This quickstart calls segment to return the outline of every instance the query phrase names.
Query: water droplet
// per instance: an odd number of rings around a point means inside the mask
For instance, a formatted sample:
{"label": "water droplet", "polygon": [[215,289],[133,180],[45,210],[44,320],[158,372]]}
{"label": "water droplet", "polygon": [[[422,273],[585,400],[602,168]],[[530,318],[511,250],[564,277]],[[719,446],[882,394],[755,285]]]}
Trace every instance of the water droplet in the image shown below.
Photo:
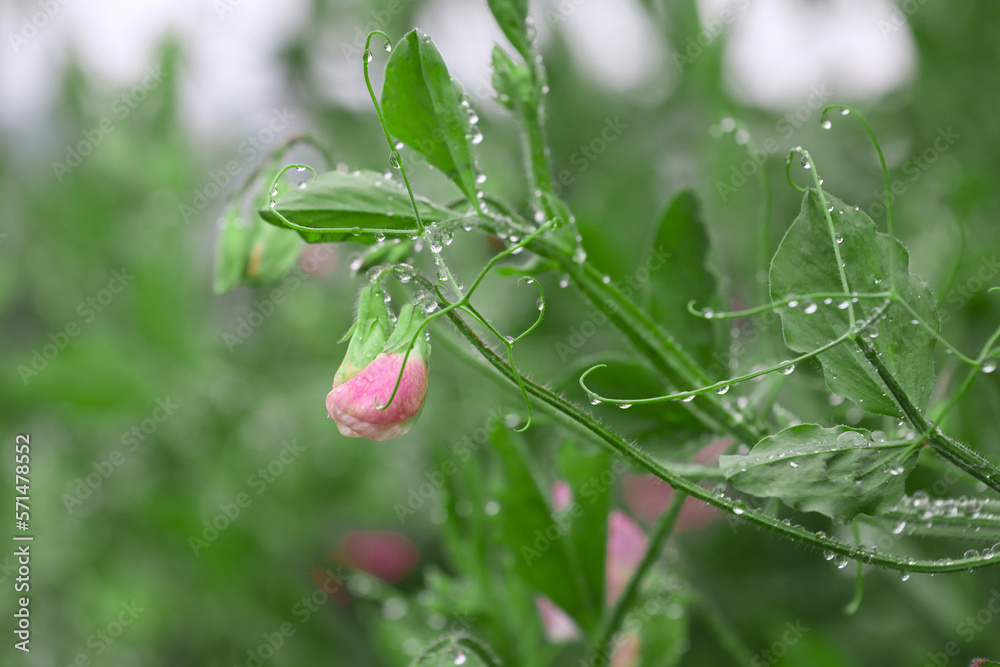
{"label": "water droplet", "polygon": [[539,311],[542,311],[544,308],[544,301],[541,297],[536,301],[536,305]]}
{"label": "water droplet", "polygon": [[724,386],[720,387],[715,390],[717,394],[722,395],[726,394],[729,390],[730,388],[729,384]]}
{"label": "water droplet", "polygon": [[837,232],[835,235],[836,243],[840,244],[844,241],[843,237],[841,233]]}
{"label": "water droplet", "polygon": [[804,169],[811,169],[811,164],[809,160],[806,156],[803,156],[800,161],[801,164]]}
{"label": "water droplet", "polygon": [[400,156],[398,152],[394,150],[390,155],[390,163],[393,168],[400,169],[401,167],[401,160]]}
{"label": "water droplet", "polygon": [[480,144],[483,140],[483,136],[482,132],[476,129],[469,137],[472,144]]}
{"label": "water droplet", "polygon": [[789,463],[790,467],[795,468],[799,467],[799,465],[798,463],[794,461],[790,461]]}
{"label": "water droplet", "polygon": [[437,273],[437,277],[440,282],[447,282],[448,278],[448,272],[442,268]]}
{"label": "water droplet", "polygon": [[964,553],[964,558],[969,559],[974,559],[980,557],[980,553],[974,549],[970,549]]}
{"label": "water droplet", "polygon": [[795,300],[793,300],[788,303],[788,307],[791,308],[795,308],[799,305],[799,301]]}
{"label": "water droplet", "polygon": [[561,288],[565,288],[568,286],[569,282],[569,276],[564,274],[560,280],[559,283],[559,287]]}
{"label": "water droplet", "polygon": [[609,275],[605,275],[601,278],[601,282],[606,285],[611,283],[611,279]]}
{"label": "water droplet", "polygon": [[686,403],[693,401],[695,397],[694,395],[690,395],[683,398],[681,400]]}
{"label": "water droplet", "polygon": [[896,524],[892,530],[893,534],[897,534],[897,535],[902,533],[906,526],[906,521],[901,521]]}
{"label": "water droplet", "polygon": [[366,63],[370,63],[373,59],[373,55],[371,51],[367,49],[364,52],[363,56],[365,64]]}
{"label": "water droplet", "polygon": [[361,228],[357,226],[351,228],[351,234],[354,236],[359,236],[361,233]]}
{"label": "water droplet", "polygon": [[815,313],[818,308],[818,306],[815,302],[811,302],[804,307],[804,312],[807,314],[811,314]]}
{"label": "water droplet", "polygon": [[988,360],[982,364],[981,368],[982,372],[987,374],[992,373],[996,370],[997,366],[996,362],[993,360]]}
{"label": "water droplet", "polygon": [[466,655],[461,650],[456,656],[453,661],[453,665],[461,665],[465,664],[466,660]]}
{"label": "water droplet", "polygon": [[848,308],[849,304],[851,303],[847,300],[843,300],[845,301],[840,302],[837,307],[842,310]]}
{"label": "water droplet", "polygon": [[506,335],[505,334],[504,339],[508,344],[513,344],[515,340],[512,336]]}
{"label": "water droplet", "polygon": [[898,476],[904,472],[904,465],[898,464],[889,468],[888,472],[893,476]]}
{"label": "water droplet", "polygon": [[385,46],[385,50],[386,52],[390,52],[392,51],[392,47],[391,43],[387,42]]}
{"label": "water droplet", "polygon": [[831,561],[835,558],[836,554],[834,552],[830,551],[825,551],[824,550],[823,555],[824,560]]}
{"label": "water droplet", "polygon": [[821,120],[821,127],[824,129],[830,129],[832,126],[832,121],[824,115]]}
{"label": "water droplet", "polygon": [[302,181],[304,182],[300,182],[297,186],[298,189],[303,190],[307,188],[308,184],[306,181]]}
{"label": "water droplet", "polygon": [[588,401],[589,401],[591,405],[599,405],[601,402],[597,395],[592,393],[588,395]]}
{"label": "water droplet", "polygon": [[622,403],[617,406],[621,409],[625,410],[629,409],[632,405],[633,404],[627,403]]}
{"label": "water droplet", "polygon": [[375,240],[379,242],[380,242],[384,241],[386,237],[384,233],[382,232],[376,232],[374,235]]}
{"label": "water droplet", "polygon": [[843,569],[848,566],[849,560],[845,557],[840,557],[835,560],[835,566],[839,569]]}
{"label": "water droplet", "polygon": [[840,111],[842,116],[845,116],[850,114],[850,110],[846,108],[845,108]]}
{"label": "water droplet", "polygon": [[784,375],[788,375],[795,371],[795,366],[796,365],[792,364],[785,367],[780,370],[780,372]]}
{"label": "water droplet", "polygon": [[482,173],[478,174],[475,180],[477,184],[481,185],[487,181],[487,177],[485,173]]}
{"label": "water droplet", "polygon": [[834,204],[831,202],[827,202],[827,211],[829,212],[833,212],[835,207],[834,208]]}
{"label": "water droplet", "polygon": [[824,304],[828,305],[832,304],[833,301],[832,298],[825,298],[823,302]]}
{"label": "water droplet", "polygon": [[911,576],[909,572],[904,571],[900,571],[898,576],[899,576],[900,581],[907,581],[910,577]]}

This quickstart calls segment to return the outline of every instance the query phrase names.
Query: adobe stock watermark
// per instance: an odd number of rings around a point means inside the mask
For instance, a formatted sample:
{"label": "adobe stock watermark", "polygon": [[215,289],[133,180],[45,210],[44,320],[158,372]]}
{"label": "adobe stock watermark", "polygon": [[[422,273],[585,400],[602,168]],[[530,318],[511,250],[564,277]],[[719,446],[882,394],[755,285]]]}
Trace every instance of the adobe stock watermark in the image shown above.
{"label": "adobe stock watermark", "polygon": [[891,16],[887,19],[879,19],[877,26],[882,37],[885,38],[894,33],[907,26],[907,17],[912,16],[926,4],[927,0],[902,0],[901,2],[891,3]]}
{"label": "adobe stock watermark", "polygon": [[196,557],[212,543],[253,503],[254,497],[261,495],[306,449],[294,440],[284,442],[281,452],[269,462],[249,475],[246,480],[246,485],[253,495],[245,491],[238,492],[231,501],[218,504],[219,512],[209,519],[202,520],[202,532],[198,535],[188,535],[188,543]]}
{"label": "adobe stock watermark", "polygon": [[361,25],[355,25],[353,42],[342,41],[339,48],[343,57],[348,60],[361,57],[364,52],[368,35],[377,30],[385,31],[389,26],[393,18],[403,12],[413,2],[404,2],[400,0],[389,0],[382,8],[371,9],[368,14],[372,19]]}
{"label": "adobe stock watermark", "polygon": [[[991,625],[1000,613],[1000,590],[995,588],[990,591],[990,595],[983,607],[973,614],[968,615],[956,625],[955,634],[963,644],[953,640],[945,644],[941,652],[927,652],[927,660],[923,663],[923,667],[945,667],[951,664],[950,658],[957,657],[963,650],[962,644],[968,645],[978,636],[987,630],[987,626]],[[991,634],[994,638],[997,634],[995,630]]]}
{"label": "adobe stock watermark", "polygon": [[285,107],[279,108],[275,107],[269,119],[261,129],[245,137],[237,146],[237,155],[241,158],[228,161],[223,168],[217,171],[209,171],[207,182],[198,187],[193,188],[191,202],[179,204],[179,213],[185,224],[189,224],[194,220],[199,220],[202,214],[212,202],[225,192],[227,187],[262,155],[267,151],[269,145],[283,132],[289,127],[296,116]]}
{"label": "adobe stock watermark", "polygon": [[279,306],[285,303],[287,296],[300,288],[310,274],[318,272],[334,252],[332,246],[314,246],[314,251],[303,256],[298,266],[287,275],[279,286],[271,290],[268,296],[253,300],[251,311],[245,316],[239,317],[234,328],[223,333],[222,339],[230,353],[235,352],[236,347],[247,341],[276,311]]}
{"label": "adobe stock watermark", "polygon": [[570,154],[570,163],[576,167],[576,174],[567,169],[562,170],[553,178],[553,189],[556,195],[560,194],[563,188],[573,184],[577,176],[584,173],[608,148],[614,142],[631,126],[621,121],[620,115],[613,118],[608,117],[604,118],[604,125],[594,138],[585,144],[581,144],[577,149]]}
{"label": "adobe stock watermark", "polygon": [[168,397],[156,400],[156,406],[148,417],[126,430],[119,438],[122,448],[113,450],[105,458],[91,462],[92,472],[83,476],[78,476],[69,484],[69,488],[61,497],[68,514],[72,514],[90,498],[113,473],[125,463],[128,455],[137,451],[180,406]]}
{"label": "adobe stock watermark", "polygon": [[[620,307],[617,301],[610,299],[605,302],[585,311],[587,320],[569,328],[566,342],[557,342],[554,349],[562,363],[577,354],[590,338],[607,323],[609,316],[613,316]],[[621,281],[617,281],[613,284],[623,296],[630,299],[644,284],[648,283],[652,275],[663,267],[671,255],[663,250],[663,246],[657,246],[641,265]]]}
{"label": "adobe stock watermark", "polygon": [[[724,202],[750,179],[754,177],[763,166],[767,158],[783,148],[779,140],[786,141],[818,112],[826,106],[830,95],[824,83],[812,88],[804,103],[786,114],[777,121],[773,133],[749,151],[747,158],[738,165],[731,165],[730,172],[727,180],[718,180],[715,185],[720,198]],[[737,126],[732,119],[724,119],[720,124],[723,133],[731,131]],[[737,139],[741,138],[738,133]]]}
{"label": "adobe stock watermark", "polygon": [[791,647],[795,646],[810,629],[802,624],[801,620],[797,620],[794,624],[789,621],[785,623],[786,631],[767,648],[757,652],[751,659],[750,667],[769,667],[775,664],[788,654]]}
{"label": "adobe stock watermark", "polygon": [[72,660],[66,663],[66,667],[91,667],[92,659],[102,657],[107,651],[123,634],[146,609],[133,600],[129,602],[121,602],[119,611],[113,620],[97,630],[86,639],[86,646],[89,651],[76,654]]}
{"label": "adobe stock watermark", "polygon": [[48,334],[49,342],[38,348],[32,348],[31,358],[28,364],[19,364],[17,369],[22,382],[26,387],[34,379],[38,377],[61,352],[67,348],[72,340],[81,334],[85,326],[93,322],[136,277],[127,272],[126,267],[112,271],[112,277],[104,288],[98,291],[95,295],[84,300],[78,304],[75,312],[80,316],[81,320],[71,319],[59,330]]}
{"label": "adobe stock watermark", "polygon": [[[902,165],[901,171],[907,180],[896,179],[890,182],[890,191],[894,201],[908,191],[909,187],[918,180],[939,160],[942,155],[950,150],[962,135],[955,133],[950,125],[947,129],[940,126],[937,130],[937,135],[928,147],[921,152],[913,156]],[[866,213],[874,219],[879,217],[886,213],[887,195],[883,188],[873,193],[875,200],[867,209]]]}
{"label": "adobe stock watermark", "polygon": [[611,636],[607,645],[598,648],[588,661],[581,660],[577,663],[581,667],[594,667],[598,663],[606,665],[618,663],[614,660],[616,651],[628,642],[630,637],[637,636],[651,619],[664,615],[672,619],[678,619],[684,614],[684,606],[674,601],[675,594],[681,589],[675,576],[671,575],[658,584],[649,594],[645,601],[632,607],[622,619],[620,629]]}
{"label": "adobe stock watermark", "polygon": [[16,54],[35,37],[48,26],[51,21],[71,0],[36,0],[35,5],[39,8],[28,16],[22,17],[19,29],[8,33],[8,37],[12,50]]}
{"label": "adobe stock watermark", "polygon": [[146,98],[152,90],[162,82],[164,75],[159,64],[155,64],[147,69],[140,83],[133,87],[129,92],[118,97],[112,103],[110,109],[111,114],[103,119],[94,127],[83,131],[81,139],[75,144],[65,145],[65,157],[63,162],[53,161],[52,166],[54,174],[59,182],[83,163],[84,159],[93,153],[96,148],[102,144],[107,135],[115,131],[117,124],[125,120]]}
{"label": "adobe stock watermark", "polygon": [[675,51],[672,56],[675,65],[679,73],[683,72],[685,67],[695,62],[725,31],[726,27],[735,23],[739,14],[750,6],[750,0],[732,0],[730,5],[726,7],[715,16],[709,18],[705,21],[702,29],[697,36],[689,36],[684,46],[683,52]]}
{"label": "adobe stock watermark", "polygon": [[459,470],[456,461],[466,462],[470,460],[475,452],[488,444],[491,433],[496,426],[503,423],[503,412],[497,408],[491,408],[483,425],[459,441],[454,442],[451,448],[451,456],[441,463],[438,470],[424,472],[425,481],[409,488],[405,503],[396,502],[393,508],[401,525],[405,523],[406,519],[420,511],[434,498],[444,486],[447,478],[455,474]]}
{"label": "adobe stock watermark", "polygon": [[629,468],[621,456],[615,456],[608,468],[595,477],[588,480],[580,487],[579,493],[580,499],[574,496],[564,510],[553,512],[553,521],[543,529],[535,529],[533,544],[521,544],[520,555],[529,567],[535,559],[540,557],[570,532],[573,522],[583,516],[586,510],[601,498]]}

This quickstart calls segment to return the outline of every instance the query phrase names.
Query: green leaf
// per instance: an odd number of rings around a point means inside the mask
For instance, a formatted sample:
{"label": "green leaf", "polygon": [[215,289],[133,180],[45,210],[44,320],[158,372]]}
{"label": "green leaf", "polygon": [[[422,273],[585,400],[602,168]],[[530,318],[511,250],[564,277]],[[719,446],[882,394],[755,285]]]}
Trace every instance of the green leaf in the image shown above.
{"label": "green leaf", "polygon": [[357,266],[356,271],[362,273],[377,265],[392,265],[404,262],[413,255],[413,240],[396,238],[393,242],[375,245],[368,248],[363,252],[360,265]]}
{"label": "green leaf", "polygon": [[523,118],[528,117],[532,118],[536,117],[538,107],[534,81],[531,71],[526,64],[516,62],[497,44],[492,51],[492,64],[493,68],[492,83],[498,95],[498,103],[515,112]]}
{"label": "green leaf", "polygon": [[563,441],[559,453],[559,468],[572,493],[571,503],[567,510],[573,519],[568,535],[572,548],[570,552],[583,576],[583,592],[591,607],[600,610],[603,604],[608,517],[610,509],[610,491],[617,477],[612,470],[610,457],[605,451],[597,451],[589,455],[583,453],[579,442]]}
{"label": "green leaf", "polygon": [[[294,224],[316,229],[316,231],[297,230],[306,241],[313,243],[335,242],[349,240],[373,245],[377,240],[374,235],[360,234],[361,229],[384,229],[386,235],[417,233],[417,227],[411,204],[405,190],[394,185],[378,172],[362,170],[351,173],[332,171],[320,175],[304,189],[293,189],[275,198],[277,211]],[[435,222],[455,217],[454,213],[417,196],[417,205],[424,222]],[[260,215],[268,222],[283,228],[285,224],[267,207],[260,209]],[[319,229],[356,229],[358,236],[350,231],[334,232]]]}
{"label": "green leaf", "polygon": [[213,289],[216,294],[225,294],[234,288],[240,281],[246,269],[250,251],[250,245],[253,225],[244,216],[239,201],[234,201],[228,204],[219,222],[220,228],[219,237],[217,245]]}
{"label": "green leaf", "polygon": [[776,497],[798,510],[820,512],[840,523],[848,523],[859,514],[878,515],[893,509],[903,495],[905,480],[916,464],[918,452],[911,443],[903,441],[874,441],[870,432],[841,426],[825,428],[815,424],[804,424],[785,429],[760,441],[747,456],[722,456],[719,463],[730,484],[740,491],[760,497]]}
{"label": "green leaf", "polygon": [[[817,192],[809,191],[804,197],[800,213],[785,235],[772,261],[770,275],[770,296],[776,300],[809,293],[844,293],[834,248],[840,251],[849,292],[869,293],[889,291],[890,287],[889,256],[893,257],[897,294],[936,330],[939,322],[934,299],[926,284],[908,271],[908,253],[898,241],[876,231],[875,225],[866,214],[827,194],[826,199],[833,208],[830,214],[839,243],[833,238]],[[914,404],[922,409],[927,405],[934,377],[932,356],[935,340],[923,327],[911,323],[913,316],[897,301],[886,308],[883,316],[859,335],[864,336]],[[809,352],[844,334],[849,328],[848,304],[853,307],[857,321],[865,320],[884,304],[882,299],[862,299],[852,304],[847,299],[834,299],[832,303],[803,301],[795,308],[779,308],[786,344],[799,354]],[[897,417],[900,411],[858,346],[848,341],[818,356],[831,391],[852,400],[865,410]]]}
{"label": "green leaf", "polygon": [[706,367],[714,362],[713,353],[718,349],[714,324],[709,320],[692,316],[686,306],[692,299],[701,306],[713,304],[717,296],[717,281],[706,265],[710,244],[698,199],[693,191],[683,190],[674,196],[661,217],[652,241],[652,260],[660,263],[660,267],[650,271],[649,288],[646,292],[648,308],[653,317],[672,333],[677,341]]}
{"label": "green leaf", "polygon": [[403,37],[395,46],[387,64],[381,102],[385,120],[391,135],[418,151],[435,167],[444,173],[460,187],[474,207],[478,207],[475,161],[470,138],[479,131],[470,123],[470,115],[463,103],[463,93],[461,87],[450,75],[441,55],[429,37],[415,29]]}
{"label": "green leaf", "polygon": [[528,460],[521,443],[507,430],[500,428],[494,432],[492,443],[501,458],[505,479],[499,495],[502,511],[497,515],[500,525],[500,543],[509,547],[517,574],[531,589],[548,597],[578,622],[586,631],[595,628],[600,618],[600,608],[594,606],[586,591],[585,576],[572,552],[574,545],[567,535],[574,519],[568,511],[553,515],[548,500],[548,489],[543,493],[531,471]]}
{"label": "green leaf", "polygon": [[529,14],[528,0],[488,0],[489,7],[501,29],[511,43],[527,62],[531,62],[533,58],[532,51],[532,36],[527,22]]}

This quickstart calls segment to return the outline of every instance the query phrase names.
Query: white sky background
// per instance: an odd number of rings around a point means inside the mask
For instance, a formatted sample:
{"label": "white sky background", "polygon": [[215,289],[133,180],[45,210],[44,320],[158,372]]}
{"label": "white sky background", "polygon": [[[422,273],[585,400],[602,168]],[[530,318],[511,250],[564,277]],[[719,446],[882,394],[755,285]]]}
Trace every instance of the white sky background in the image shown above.
{"label": "white sky background", "polygon": [[[155,50],[168,32],[179,36],[185,51],[187,70],[182,86],[182,114],[192,134],[209,143],[224,144],[263,126],[275,105],[287,104],[291,98],[274,57],[308,17],[306,0],[287,0],[279,4],[263,0],[47,0],[57,11],[49,18],[42,13],[42,0],[27,2],[5,2],[0,11],[0,130],[10,144],[27,153],[52,153],[63,142],[50,131],[53,108],[66,59],[72,55],[113,94],[136,84],[155,59]],[[729,35],[725,60],[726,79],[733,95],[745,102],[779,111],[801,105],[815,85],[824,84],[841,101],[882,95],[901,86],[913,75],[916,54],[912,36],[889,0],[699,0],[706,36],[723,25]],[[614,92],[656,101],[667,94],[678,76],[671,56],[685,47],[667,43],[636,0],[535,0],[532,4],[543,50],[554,28],[564,33],[579,68],[591,75],[596,85]],[[422,8],[416,22],[434,38],[452,71],[474,98],[489,80],[489,54],[495,41],[506,43],[488,12],[485,1],[435,0]],[[342,44],[353,45],[355,27],[371,20],[367,1],[330,0],[346,18],[324,38],[325,48],[314,73],[314,84],[331,102],[364,110],[369,104],[358,59],[344,56]],[[44,17],[36,34],[15,47],[10,35],[23,33],[25,19]],[[547,24],[547,11],[559,14],[559,24]],[[216,7],[225,2],[233,8],[222,17]],[[480,113],[490,113],[492,104],[480,103]]]}

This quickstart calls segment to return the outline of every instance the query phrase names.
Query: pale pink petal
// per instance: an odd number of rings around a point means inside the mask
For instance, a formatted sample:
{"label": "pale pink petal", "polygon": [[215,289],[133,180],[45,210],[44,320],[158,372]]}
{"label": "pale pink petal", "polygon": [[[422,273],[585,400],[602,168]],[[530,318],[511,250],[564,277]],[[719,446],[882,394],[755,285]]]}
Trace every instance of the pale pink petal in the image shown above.
{"label": "pale pink petal", "polygon": [[613,651],[610,663],[610,667],[635,667],[639,664],[641,652],[641,645],[640,638],[636,632],[632,631],[628,631],[621,636],[620,640],[616,645]]}
{"label": "pale pink petal", "polygon": [[569,506],[572,496],[571,490],[568,484],[562,480],[558,480],[553,484],[552,491],[552,503],[554,511],[563,511]]}
{"label": "pale pink petal", "polygon": [[428,372],[424,359],[410,355],[395,397],[390,405],[383,410],[377,409],[389,401],[398,378],[404,355],[400,353],[378,354],[372,362],[349,380],[337,386],[327,395],[326,402],[329,415],[337,422],[340,432],[347,437],[361,437],[378,441],[399,437],[408,431],[420,413],[427,392]]}
{"label": "pale pink petal", "polygon": [[544,626],[549,640],[553,642],[567,641],[578,638],[580,634],[575,622],[559,607],[546,597],[536,597],[535,602]]}
{"label": "pale pink petal", "polygon": [[623,512],[616,510],[609,515],[606,569],[606,598],[609,605],[614,604],[643,557],[648,545],[648,539],[638,524]]}

